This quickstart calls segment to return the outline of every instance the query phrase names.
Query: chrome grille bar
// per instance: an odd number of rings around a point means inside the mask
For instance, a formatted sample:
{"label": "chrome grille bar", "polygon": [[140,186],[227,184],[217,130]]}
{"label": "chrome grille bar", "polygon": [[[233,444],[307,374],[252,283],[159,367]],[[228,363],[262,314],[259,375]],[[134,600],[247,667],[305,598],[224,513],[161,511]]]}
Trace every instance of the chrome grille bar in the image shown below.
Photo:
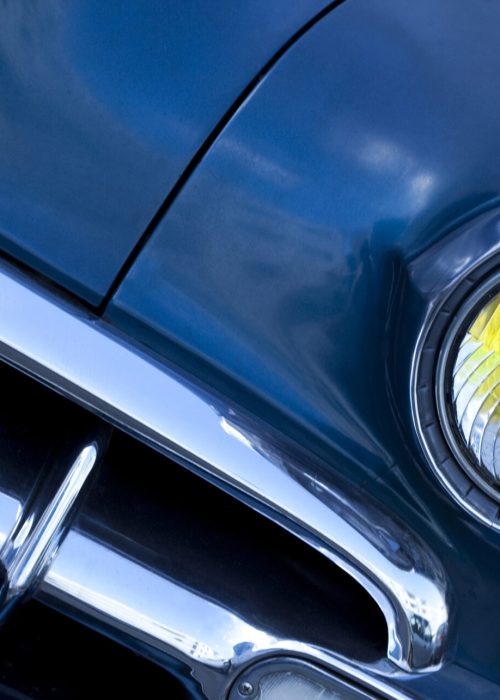
{"label": "chrome grille bar", "polygon": [[79,453],[74,461],[63,474],[59,487],[55,493],[49,492],[44,488],[44,479],[40,480],[37,497],[15,522],[0,551],[0,560],[4,570],[5,579],[0,591],[1,615],[5,614],[19,598],[29,593],[51,562],[68,528],[71,514],[86,482],[97,460],[98,454],[97,442],[86,445]]}
{"label": "chrome grille bar", "polygon": [[287,443],[218,398],[198,388],[114,332],[102,322],[43,291],[5,266],[0,272],[0,356],[96,412],[165,453],[177,456],[187,465],[204,472],[251,497],[258,506],[349,573],[369,591],[383,610],[389,630],[388,659],[400,668],[411,672],[437,670],[442,664],[449,636],[449,597],[447,579],[439,563],[423,544],[364,494],[358,495],[338,482],[331,470],[291,452]]}
{"label": "chrome grille bar", "polygon": [[378,665],[355,664],[331,652],[300,641],[283,638],[276,631],[260,628],[244,619],[239,613],[203,596],[162,574],[160,570],[147,568],[114,544],[98,541],[84,532],[72,530],[67,536],[39,591],[41,600],[65,609],[112,632],[118,631],[132,641],[129,645],[140,650],[147,649],[147,655],[160,661],[166,656],[177,658],[191,668],[193,676],[200,684],[207,699],[218,700],[224,697],[242,668],[261,659],[286,653],[319,662],[333,671],[364,685],[377,693],[392,700],[408,700],[408,696],[390,684],[391,677],[398,674],[394,667],[383,661]]}

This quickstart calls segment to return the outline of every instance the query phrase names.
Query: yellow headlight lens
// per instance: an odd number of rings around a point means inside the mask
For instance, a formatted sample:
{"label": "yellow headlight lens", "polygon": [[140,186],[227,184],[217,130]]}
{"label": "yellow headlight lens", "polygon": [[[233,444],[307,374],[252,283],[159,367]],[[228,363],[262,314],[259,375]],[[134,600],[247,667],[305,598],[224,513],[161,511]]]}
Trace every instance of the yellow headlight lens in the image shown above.
{"label": "yellow headlight lens", "polygon": [[454,416],[462,439],[468,452],[476,463],[484,470],[495,485],[500,485],[500,292],[490,300],[479,313],[469,327],[459,347],[453,369],[452,394]]}
{"label": "yellow headlight lens", "polygon": [[500,355],[500,293],[494,297],[478,315],[476,319],[471,326],[469,332],[472,337],[480,342],[486,347]]}

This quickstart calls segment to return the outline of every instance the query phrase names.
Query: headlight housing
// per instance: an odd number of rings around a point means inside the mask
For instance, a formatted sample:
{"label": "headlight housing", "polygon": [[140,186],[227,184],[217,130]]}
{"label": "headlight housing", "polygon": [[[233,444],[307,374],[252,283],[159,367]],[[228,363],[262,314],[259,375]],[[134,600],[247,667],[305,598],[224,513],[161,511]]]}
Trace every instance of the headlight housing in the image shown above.
{"label": "headlight housing", "polygon": [[458,503],[484,523],[500,531],[500,273],[498,265],[492,259],[482,278],[480,268],[458,285],[437,310],[424,334],[415,365],[413,392],[413,408],[417,431],[432,468],[448,491]]}
{"label": "headlight housing", "polygon": [[449,382],[451,397],[451,415],[444,418],[453,421],[453,430],[447,430],[453,450],[460,450],[465,459],[464,464],[470,472],[472,477],[496,499],[500,501],[500,297],[500,293],[496,293],[492,298],[486,295],[479,309],[466,329],[465,333],[459,334],[447,371],[452,374],[443,381]]}
{"label": "headlight housing", "polygon": [[482,284],[457,310],[446,334],[437,367],[437,403],[439,416],[447,442],[457,462],[474,484],[496,502],[500,502],[500,441],[499,437],[500,419],[500,279],[495,275]]}

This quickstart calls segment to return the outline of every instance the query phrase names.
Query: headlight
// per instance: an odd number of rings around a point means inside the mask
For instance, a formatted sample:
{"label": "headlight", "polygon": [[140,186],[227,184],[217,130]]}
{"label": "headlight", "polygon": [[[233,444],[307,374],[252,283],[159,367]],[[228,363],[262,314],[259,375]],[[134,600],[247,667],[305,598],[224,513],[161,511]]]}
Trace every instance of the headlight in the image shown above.
{"label": "headlight", "polygon": [[415,426],[422,445],[431,466],[443,485],[459,504],[485,524],[500,532],[500,274],[499,267],[500,257],[496,256],[472,272],[455,287],[429,320],[429,324],[421,336],[420,345],[415,354],[412,395]]}
{"label": "headlight", "polygon": [[481,477],[498,488],[500,481],[500,305],[500,292],[483,306],[467,328],[458,346],[452,368],[451,386],[453,418],[460,437],[461,448]]}
{"label": "headlight", "polygon": [[[444,336],[437,365],[435,385],[438,421],[453,459],[443,458],[435,451],[433,464],[446,486],[452,486],[454,494],[462,504],[489,524],[500,530],[500,521],[498,517],[500,497],[500,275],[496,273],[480,286],[457,307],[450,310],[451,321]],[[457,478],[457,471],[463,475]]]}

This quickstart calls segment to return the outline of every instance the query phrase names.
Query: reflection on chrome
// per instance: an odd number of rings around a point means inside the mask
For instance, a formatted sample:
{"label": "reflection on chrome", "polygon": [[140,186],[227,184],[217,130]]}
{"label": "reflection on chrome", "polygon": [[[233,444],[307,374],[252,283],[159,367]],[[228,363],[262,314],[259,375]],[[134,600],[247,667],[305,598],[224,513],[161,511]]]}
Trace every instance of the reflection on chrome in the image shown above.
{"label": "reflection on chrome", "polygon": [[70,532],[43,584],[43,591],[73,601],[73,607],[104,616],[133,631],[133,636],[142,635],[153,646],[160,646],[183,659],[187,658],[210,667],[223,669],[231,663],[236,655],[238,642],[252,640],[252,652],[271,647],[276,639],[254,628],[229,611],[172,582],[123,555],[77,532]]}
{"label": "reflection on chrome", "polygon": [[[221,418],[226,432],[237,436],[240,442],[249,445],[266,460],[267,464],[279,464],[281,472],[274,476],[275,506],[279,501],[278,477],[283,478],[283,488],[287,488],[288,506],[286,514],[300,524],[303,511],[307,513],[307,526],[311,536],[308,541],[319,548],[324,555],[350,573],[366,587],[382,608],[388,622],[389,640],[388,656],[406,670],[417,670],[429,665],[433,654],[437,664],[448,634],[448,607],[446,603],[446,579],[436,559],[404,528],[370,501],[365,493],[358,493],[351,485],[347,494],[338,483],[329,483],[327,474],[310,473],[308,467],[295,454],[295,460],[286,460],[279,451],[249,432],[249,428],[236,423],[230,424],[227,418]],[[326,535],[335,531],[336,539],[331,548],[324,548]],[[411,658],[406,665],[404,647],[411,648]],[[297,489],[297,505],[294,510],[292,497]],[[352,561],[353,551],[356,555]]]}
{"label": "reflection on chrome", "polygon": [[[98,448],[94,443],[83,448],[62,478],[62,482],[54,494],[44,487],[44,479],[40,480],[38,490],[28,508],[12,520],[10,532],[5,539],[0,554],[4,578],[0,592],[0,599],[3,614],[10,609],[16,600],[27,593],[41,575],[54,556],[68,525],[68,520],[77,499],[96,462]],[[8,496],[3,495],[1,505]]]}
{"label": "reflection on chrome", "polygon": [[165,453],[176,455],[192,468],[203,471],[245,493],[267,515],[279,515],[279,522],[347,571],[371,593],[383,610],[389,630],[388,658],[401,669],[412,671],[429,671],[441,667],[448,640],[448,587],[441,566],[423,544],[381,511],[364,493],[361,499],[335,480],[335,475],[321,464],[316,464],[267,430],[234,412],[219,398],[201,390],[120,338],[101,322],[59,302],[4,267],[0,274],[0,356],[105,416],[111,421]]}
{"label": "reflection on chrome", "polygon": [[243,619],[238,613],[204,597],[162,574],[161,570],[153,570],[139,563],[122,550],[102,541],[97,541],[86,533],[73,530],[68,534],[39,591],[40,598],[59,607],[61,604],[79,617],[95,623],[111,634],[117,630],[131,640],[130,645],[140,650],[148,649],[148,655],[160,661],[166,656],[176,658],[188,666],[209,700],[219,700],[224,697],[241,670],[257,660],[286,653],[317,661],[326,667],[354,679],[386,697],[402,700],[407,696],[390,686],[386,679],[378,675],[391,677],[392,670],[387,662],[380,664],[380,668],[356,666],[324,649],[281,637],[276,632],[256,627]]}
{"label": "reflection on chrome", "polygon": [[13,528],[22,516],[22,504],[20,500],[12,495],[0,491],[0,548],[4,546],[4,544]]}

